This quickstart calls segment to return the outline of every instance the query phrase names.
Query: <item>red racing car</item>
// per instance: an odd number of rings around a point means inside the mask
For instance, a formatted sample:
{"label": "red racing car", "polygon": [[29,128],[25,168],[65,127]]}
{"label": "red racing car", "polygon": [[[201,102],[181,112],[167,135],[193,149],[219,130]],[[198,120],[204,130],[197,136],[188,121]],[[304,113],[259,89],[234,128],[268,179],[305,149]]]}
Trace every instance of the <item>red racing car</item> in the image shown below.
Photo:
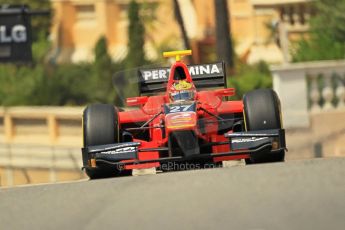
{"label": "red racing car", "polygon": [[83,131],[84,147],[82,151],[84,169],[90,179],[123,175],[130,173],[132,169],[155,168],[163,169],[169,163],[179,164],[183,163],[216,164],[223,161],[245,159],[247,163],[279,162],[284,160],[286,147],[285,140],[285,133],[282,127],[280,102],[276,93],[270,89],[261,89],[252,91],[246,94],[241,101],[230,101],[226,99],[236,94],[234,88],[226,88],[225,63],[217,63],[197,65],[186,65],[180,60],[183,55],[192,55],[190,50],[182,51],[164,52],[165,57],[176,56],[176,62],[169,68],[139,69],[139,88],[141,96],[126,99],[127,105],[140,107],[133,110],[124,111],[112,105],[106,104],[97,104],[89,105],[83,112]]}

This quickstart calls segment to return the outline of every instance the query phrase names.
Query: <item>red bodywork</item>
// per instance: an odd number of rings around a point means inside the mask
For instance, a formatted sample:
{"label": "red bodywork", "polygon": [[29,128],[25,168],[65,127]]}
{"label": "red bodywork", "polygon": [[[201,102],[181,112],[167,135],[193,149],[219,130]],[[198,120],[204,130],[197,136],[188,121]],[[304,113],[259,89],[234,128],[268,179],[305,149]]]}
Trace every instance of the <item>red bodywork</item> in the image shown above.
{"label": "red bodywork", "polygon": [[[223,134],[218,134],[218,125],[217,118],[209,114],[220,115],[236,114],[242,117],[243,109],[243,101],[227,101],[223,100],[225,96],[232,96],[236,91],[232,88],[220,89],[216,90],[196,92],[194,100],[197,102],[196,112],[182,112],[165,115],[163,105],[170,103],[168,94],[171,86],[174,82],[174,73],[176,68],[183,68],[186,75],[186,80],[192,83],[192,79],[185,64],[179,61],[172,65],[168,80],[166,93],[162,95],[138,97],[127,99],[127,105],[132,106],[140,106],[140,109],[119,112],[119,119],[120,129],[125,129],[128,127],[138,127],[148,121],[161,112],[161,113],[148,124],[147,132],[149,137],[144,140],[133,135],[133,141],[140,143],[138,155],[138,160],[149,160],[158,159],[160,155],[158,151],[141,151],[143,150],[168,146],[168,137],[170,132],[179,129],[187,130],[189,129],[193,130],[199,139],[206,143],[227,141]],[[147,163],[141,164],[125,165],[125,169],[159,167],[160,163],[156,162],[154,163]],[[213,160],[215,162],[229,160],[249,158],[248,154],[236,156],[214,157]],[[230,152],[229,144],[212,146],[212,153]],[[197,122],[201,118],[208,121],[203,128],[204,132],[200,132]],[[226,132],[232,132],[231,129]]]}

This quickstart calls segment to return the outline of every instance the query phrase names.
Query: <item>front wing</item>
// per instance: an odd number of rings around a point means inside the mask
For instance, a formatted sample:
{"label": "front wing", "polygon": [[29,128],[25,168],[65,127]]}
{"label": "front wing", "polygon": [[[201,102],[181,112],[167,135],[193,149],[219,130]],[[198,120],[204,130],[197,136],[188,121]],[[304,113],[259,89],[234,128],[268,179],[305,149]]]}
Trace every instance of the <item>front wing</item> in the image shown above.
{"label": "front wing", "polygon": [[[173,161],[183,161],[207,159],[211,159],[216,157],[237,156],[249,156],[257,154],[262,154],[263,152],[276,153],[286,150],[285,135],[285,129],[276,129],[272,130],[267,130],[253,131],[230,133],[224,134],[228,141],[224,142],[211,143],[211,145],[220,145],[229,144],[232,151],[220,153],[208,153],[196,154],[188,157],[180,156],[167,157],[151,159],[138,160],[138,156],[139,152],[160,152],[169,151],[168,147],[146,148],[140,148],[140,142],[130,142],[86,147],[82,149],[85,168],[90,167],[96,167],[97,163],[104,163],[119,166],[116,168],[124,168],[129,165],[137,165],[149,163],[163,163]],[[90,165],[85,159],[90,159],[90,161],[95,163]]]}

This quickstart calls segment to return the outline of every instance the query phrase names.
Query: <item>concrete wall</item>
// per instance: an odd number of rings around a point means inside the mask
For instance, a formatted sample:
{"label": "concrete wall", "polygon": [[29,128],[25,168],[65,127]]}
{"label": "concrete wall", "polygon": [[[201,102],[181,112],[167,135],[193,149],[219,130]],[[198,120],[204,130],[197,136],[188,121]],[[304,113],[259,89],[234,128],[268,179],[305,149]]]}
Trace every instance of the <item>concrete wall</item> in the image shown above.
{"label": "concrete wall", "polygon": [[81,158],[82,135],[81,122],[82,107],[14,107],[8,108],[0,107],[0,186],[9,186],[33,183],[44,183],[80,179],[86,177],[81,170],[82,163]]}
{"label": "concrete wall", "polygon": [[82,134],[81,123],[81,119],[83,107],[12,107],[8,108],[4,107],[0,107],[0,143],[9,144],[27,144],[53,146],[77,147],[82,145],[81,134]]}
{"label": "concrete wall", "polygon": [[289,150],[286,154],[286,159],[289,160],[305,159],[319,157],[345,157],[345,124],[344,120],[345,114],[345,110],[340,111],[331,111],[326,113],[310,114],[310,127],[306,128],[288,128],[286,134],[287,145]]}
{"label": "concrete wall", "polygon": [[344,111],[345,105],[345,87],[344,83],[345,65],[345,61],[341,60],[337,61],[320,61],[300,63],[289,63],[282,65],[270,67],[273,75],[273,86],[280,98],[282,103],[283,119],[286,128],[309,128],[311,124],[312,115],[322,113],[320,114],[336,111]]}

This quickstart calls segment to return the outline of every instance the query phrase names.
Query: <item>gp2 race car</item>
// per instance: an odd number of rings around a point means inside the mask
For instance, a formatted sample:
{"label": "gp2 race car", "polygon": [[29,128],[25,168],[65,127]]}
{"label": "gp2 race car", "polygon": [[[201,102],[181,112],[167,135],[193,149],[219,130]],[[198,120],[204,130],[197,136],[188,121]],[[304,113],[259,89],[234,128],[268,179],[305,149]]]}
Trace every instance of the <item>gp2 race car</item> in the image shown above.
{"label": "gp2 race car", "polygon": [[164,57],[176,57],[176,62],[169,68],[142,69],[138,70],[140,97],[126,98],[127,106],[137,106],[137,109],[125,111],[115,106],[107,104],[97,104],[89,105],[83,112],[83,134],[84,146],[82,153],[84,169],[91,179],[129,174],[132,169],[159,168],[169,163],[180,164],[184,163],[215,164],[223,161],[245,159],[246,164],[284,161],[286,147],[285,140],[285,134],[282,124],[280,102],[276,93],[270,89],[260,89],[252,91],[246,94],[241,101],[228,101],[227,98],[235,94],[235,89],[226,87],[226,74],[224,62],[218,63],[198,65],[187,65],[181,61],[181,56],[192,55],[190,50],[165,52]]}

